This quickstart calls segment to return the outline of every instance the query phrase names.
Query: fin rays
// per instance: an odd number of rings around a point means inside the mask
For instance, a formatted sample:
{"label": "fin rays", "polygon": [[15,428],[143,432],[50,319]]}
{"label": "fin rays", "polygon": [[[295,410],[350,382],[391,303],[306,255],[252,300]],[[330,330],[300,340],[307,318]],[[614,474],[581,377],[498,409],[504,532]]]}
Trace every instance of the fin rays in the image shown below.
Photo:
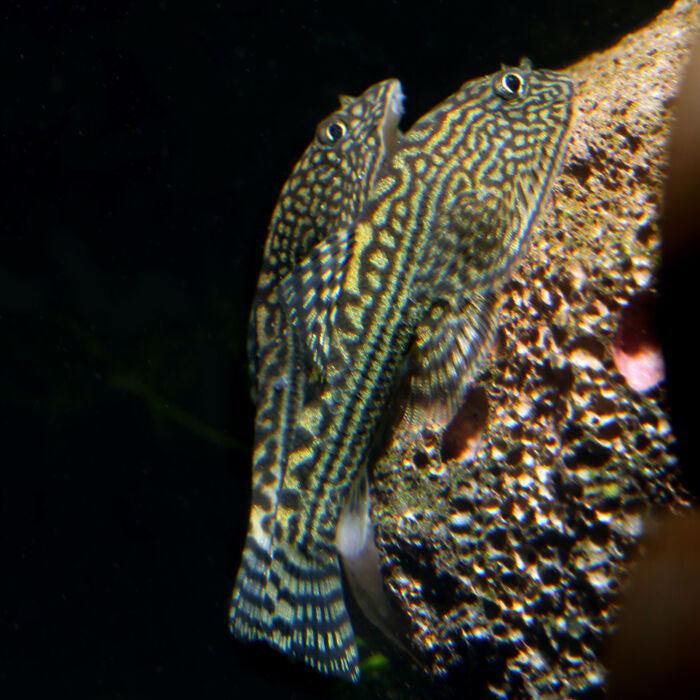
{"label": "fin rays", "polygon": [[359,663],[355,638],[344,602],[339,565],[336,557],[319,561],[303,554],[293,547],[279,544],[270,556],[249,536],[231,604],[230,620],[231,630],[236,636],[250,640],[263,639],[272,646],[303,660],[317,670],[353,681],[359,679]]}
{"label": "fin rays", "polygon": [[291,325],[299,338],[302,346],[306,346],[313,365],[321,375],[325,375],[330,352],[331,332],[335,315],[337,300],[341,290],[346,264],[349,258],[352,244],[351,229],[340,229],[316,246],[298,269],[284,279],[282,283],[280,296],[285,302]]}
{"label": "fin rays", "polygon": [[426,425],[446,426],[456,413],[465,395],[468,386],[474,379],[492,345],[497,328],[495,320],[494,298],[490,295],[474,295],[462,303],[462,308],[455,312],[450,308],[433,310],[418,328],[417,341],[413,352],[410,391],[401,427],[403,429],[412,429]]}

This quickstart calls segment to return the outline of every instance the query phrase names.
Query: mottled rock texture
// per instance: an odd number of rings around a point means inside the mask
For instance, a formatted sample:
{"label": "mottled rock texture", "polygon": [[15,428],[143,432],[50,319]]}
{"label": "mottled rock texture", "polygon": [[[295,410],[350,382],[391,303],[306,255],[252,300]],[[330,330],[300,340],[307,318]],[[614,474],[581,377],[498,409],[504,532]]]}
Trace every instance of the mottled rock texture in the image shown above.
{"label": "mottled rock texture", "polygon": [[412,649],[436,676],[452,672],[449,681],[477,697],[566,697],[601,694],[606,677],[600,651],[617,618],[619,597],[638,554],[647,516],[662,511],[683,512],[689,501],[680,483],[665,402],[663,368],[653,326],[659,246],[658,223],[672,106],[699,16],[696,2],[682,0],[650,26],[569,69],[577,85],[578,114],[566,164],[530,251],[502,292],[498,346],[446,434],[426,428],[419,436],[397,435],[387,455],[375,467],[373,481],[374,518],[387,586],[409,619]]}

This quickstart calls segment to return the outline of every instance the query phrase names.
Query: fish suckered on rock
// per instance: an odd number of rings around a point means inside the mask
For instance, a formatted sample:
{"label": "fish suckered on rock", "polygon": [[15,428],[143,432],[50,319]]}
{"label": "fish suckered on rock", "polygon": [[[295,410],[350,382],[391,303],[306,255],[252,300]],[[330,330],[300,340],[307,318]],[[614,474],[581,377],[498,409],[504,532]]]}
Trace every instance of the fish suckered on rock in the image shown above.
{"label": "fish suckered on rock", "polygon": [[256,424],[253,473],[253,503],[250,520],[250,536],[260,544],[270,538],[260,530],[261,519],[276,506],[292,428],[303,394],[304,373],[297,370],[302,349],[295,342],[296,336],[291,331],[289,315],[285,313],[278,297],[280,282],[294,269],[309,250],[337,227],[349,225],[365,204],[387,152],[395,147],[403,97],[398,80],[387,80],[374,85],[357,98],[341,97],[341,108],[322,121],[317,128],[315,138],[296,165],[284,186],[271,220],[262,268],[251,315],[248,339],[252,392],[256,405]]}
{"label": "fish suckered on rock", "polygon": [[[270,535],[261,528],[263,517],[269,518],[276,505],[292,429],[304,392],[305,376],[298,368],[302,351],[278,296],[281,281],[295,269],[311,248],[340,226],[349,226],[365,205],[386,156],[394,149],[399,138],[398,123],[403,111],[401,86],[398,80],[386,80],[372,86],[357,98],[340,96],[341,107],[318,124],[314,139],[295,166],[283,188],[271,219],[263,262],[250,320],[248,343],[252,395],[256,404],[256,424],[253,475],[253,495],[248,540],[252,547],[270,548]],[[249,593],[254,580],[262,584],[268,575],[265,569],[260,570],[250,548],[246,548],[237,581],[232,610],[232,630],[241,637],[252,638],[262,636],[258,621],[246,622],[246,607],[237,613],[236,598],[244,581]]]}
{"label": "fish suckered on rock", "polygon": [[563,160],[572,116],[573,85],[563,74],[533,70],[527,61],[519,66],[467,83],[413,126],[386,161],[366,206],[351,225],[339,227],[310,249],[305,258],[282,281],[278,292],[303,359],[294,369],[305,374],[304,391],[285,462],[277,500],[248,539],[232,607],[232,627],[240,636],[263,639],[324,672],[356,680],[359,672],[356,644],[343,599],[335,536],[344,503],[362,471],[398,383],[409,384],[405,423],[410,427],[427,422],[444,425],[452,416],[477,370],[494,325],[491,296],[507,279],[514,262],[522,255]]}

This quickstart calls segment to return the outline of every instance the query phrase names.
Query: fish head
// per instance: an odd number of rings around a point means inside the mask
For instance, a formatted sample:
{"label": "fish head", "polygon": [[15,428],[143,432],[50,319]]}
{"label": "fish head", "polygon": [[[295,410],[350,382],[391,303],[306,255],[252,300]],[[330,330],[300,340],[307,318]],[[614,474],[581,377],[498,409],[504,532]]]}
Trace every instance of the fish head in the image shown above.
{"label": "fish head", "polygon": [[295,267],[308,253],[310,249],[339,226],[351,224],[361,212],[374,187],[378,175],[386,159],[393,151],[400,136],[398,124],[403,111],[403,95],[399,80],[389,79],[373,85],[358,97],[340,96],[340,108],[320,122],[316,129],[315,137],[294,168],[283,188],[272,217],[264,258],[267,264],[277,268],[282,274]]}
{"label": "fish head", "polygon": [[355,177],[360,176],[365,179],[369,176],[375,176],[381,167],[382,160],[392,153],[396,146],[399,135],[398,124],[403,113],[403,102],[405,98],[399,80],[389,79],[373,85],[357,98],[340,95],[341,109],[319,124],[316,135],[319,145],[329,146],[334,145],[346,154],[344,168],[352,171]]}
{"label": "fish head", "polygon": [[573,84],[564,73],[533,69],[529,61],[523,61],[519,67],[503,67],[498,73],[465,83],[459,90],[417,122],[403,138],[421,147],[411,151],[425,174],[423,180],[434,192],[427,198],[434,203],[435,219],[461,241],[456,247],[472,259],[481,284],[488,285],[501,276],[527,247],[530,232],[545,204],[566,152],[573,112]]}
{"label": "fish head", "polygon": [[570,136],[574,102],[574,90],[572,82],[564,73],[545,70],[535,70],[529,61],[524,60],[519,67],[505,67],[491,78],[490,86],[484,86],[491,91],[491,100],[496,114],[494,138],[499,156],[494,169],[489,173],[483,172],[479,186],[488,188],[492,193],[497,192],[502,204],[499,208],[507,220],[507,224],[501,232],[503,249],[509,250],[513,258],[519,254],[534,222],[545,205],[554,181],[560,170]]}
{"label": "fish head", "polygon": [[[555,156],[554,151],[564,142],[572,120],[574,88],[572,83],[565,73],[553,71],[533,69],[529,60],[524,59],[518,67],[504,67],[490,78],[490,84],[484,85],[490,103],[502,118],[500,136],[509,147],[506,157],[516,157],[515,152],[516,147],[526,154],[523,159],[528,160],[535,158],[540,162]],[[529,151],[527,146],[537,148],[541,143],[553,152],[545,155],[539,151]],[[519,134],[525,136],[525,147],[520,138],[516,138]]]}

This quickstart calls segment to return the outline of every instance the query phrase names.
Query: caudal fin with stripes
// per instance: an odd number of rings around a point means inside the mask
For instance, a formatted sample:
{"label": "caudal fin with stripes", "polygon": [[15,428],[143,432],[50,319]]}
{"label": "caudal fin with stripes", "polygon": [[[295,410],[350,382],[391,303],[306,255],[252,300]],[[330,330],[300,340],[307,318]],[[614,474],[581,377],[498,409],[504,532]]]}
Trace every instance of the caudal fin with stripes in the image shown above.
{"label": "caudal fin with stripes", "polygon": [[239,638],[250,640],[262,639],[281,651],[295,656],[321,672],[354,681],[358,680],[360,674],[356,641],[345,605],[337,555],[320,560],[301,553],[295,546],[277,542],[271,555],[250,536],[245,548],[232,599],[230,614],[231,631]]}

